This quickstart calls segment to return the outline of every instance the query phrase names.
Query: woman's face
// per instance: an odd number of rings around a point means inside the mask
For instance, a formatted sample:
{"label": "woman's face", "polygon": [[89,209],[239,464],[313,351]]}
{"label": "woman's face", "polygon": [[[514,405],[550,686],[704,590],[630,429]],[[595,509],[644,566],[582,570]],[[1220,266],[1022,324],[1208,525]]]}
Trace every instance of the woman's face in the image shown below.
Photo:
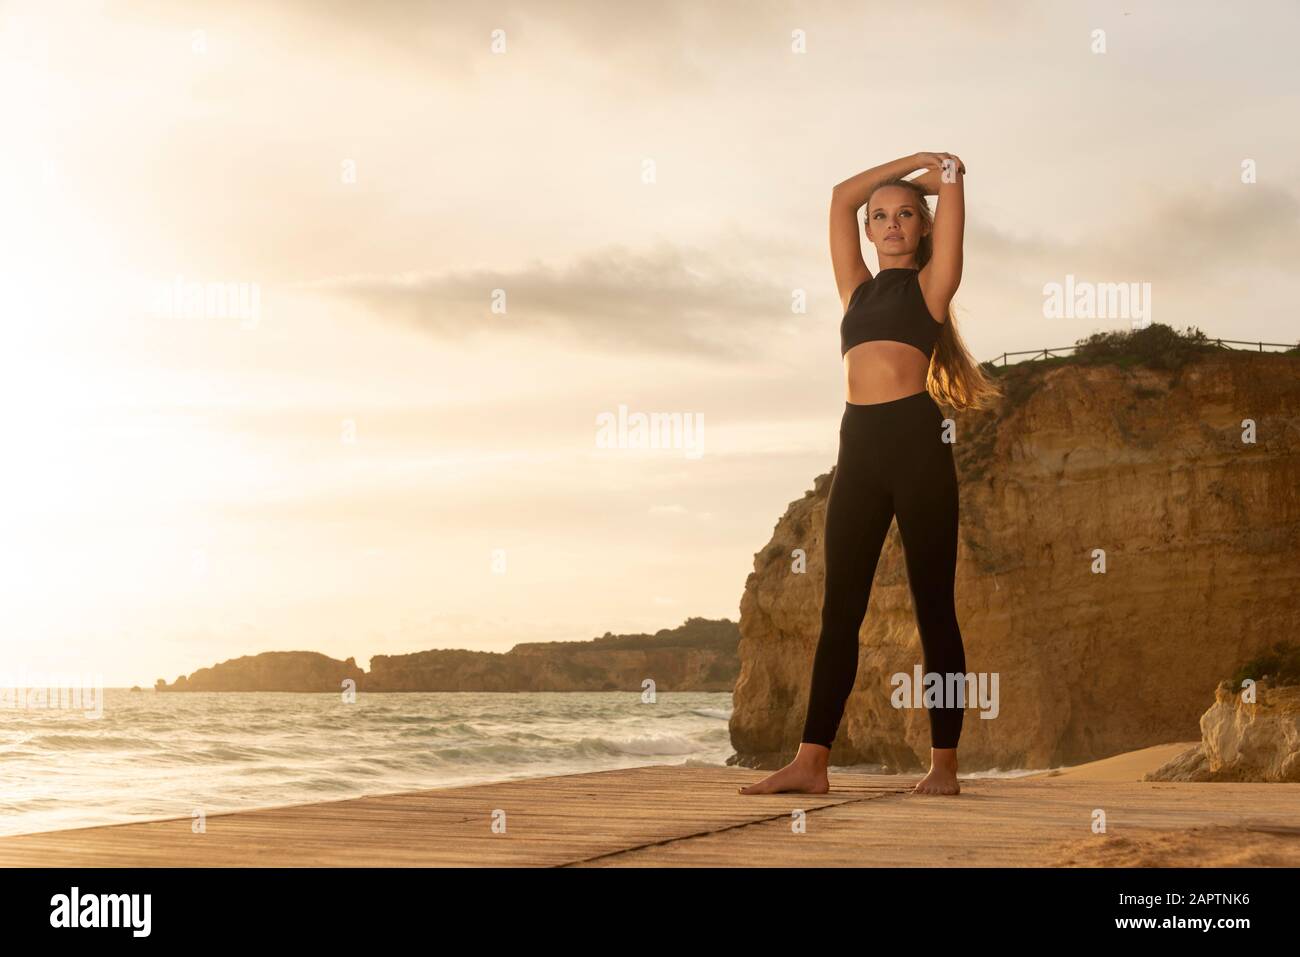
{"label": "woman's face", "polygon": [[917,207],[917,200],[913,192],[903,187],[891,186],[877,189],[870,198],[866,221],[867,237],[876,247],[879,257],[894,257],[911,255],[916,252],[920,240],[929,230]]}

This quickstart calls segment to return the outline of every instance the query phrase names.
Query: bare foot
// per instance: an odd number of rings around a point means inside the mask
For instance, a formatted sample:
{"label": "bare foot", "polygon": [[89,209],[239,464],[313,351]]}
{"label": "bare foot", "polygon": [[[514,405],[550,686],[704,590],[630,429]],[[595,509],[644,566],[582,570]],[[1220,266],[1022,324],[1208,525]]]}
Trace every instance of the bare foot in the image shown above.
{"label": "bare foot", "polygon": [[808,743],[801,743],[797,755],[790,763],[758,782],[738,789],[739,794],[762,794],[788,792],[823,794],[830,792],[827,769],[829,749],[822,746]]}
{"label": "bare foot", "polygon": [[961,793],[957,779],[957,768],[956,749],[937,749],[931,748],[932,766],[930,771],[914,788],[911,794],[954,795]]}

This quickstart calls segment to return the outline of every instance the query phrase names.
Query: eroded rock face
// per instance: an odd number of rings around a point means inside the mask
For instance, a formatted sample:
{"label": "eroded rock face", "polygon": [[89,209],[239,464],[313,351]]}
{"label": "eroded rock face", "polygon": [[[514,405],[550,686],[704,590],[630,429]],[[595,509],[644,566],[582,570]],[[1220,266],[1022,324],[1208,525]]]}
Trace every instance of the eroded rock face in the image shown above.
{"label": "eroded rock face", "polygon": [[[955,454],[960,485],[960,532],[955,597],[969,671],[999,674],[998,714],[994,719],[966,710],[960,753],[962,771],[1070,765],[1192,736],[1209,693],[1237,664],[1297,628],[1300,568],[1300,360],[1280,354],[1218,354],[1172,371],[1110,365],[1044,368],[994,409],[956,414]],[[770,542],[757,554],[741,600],[741,669],[731,726],[735,762],[768,768],[790,759],[799,744],[820,621],[823,531],[830,472],[781,516]],[[898,771],[928,766],[929,728],[924,710],[892,708],[890,676],[921,664],[921,650],[896,523],[884,545],[860,639],[859,671],[830,757],[834,764],[879,763]],[[1243,442],[1244,419],[1254,420],[1255,443]],[[797,549],[807,553],[806,573],[795,570]]]}
{"label": "eroded rock face", "polygon": [[1215,704],[1201,716],[1202,743],[1147,776],[1143,780],[1164,781],[1300,782],[1300,686],[1275,687],[1262,683],[1255,687],[1255,702],[1245,701],[1240,690],[1225,682],[1216,689]]}

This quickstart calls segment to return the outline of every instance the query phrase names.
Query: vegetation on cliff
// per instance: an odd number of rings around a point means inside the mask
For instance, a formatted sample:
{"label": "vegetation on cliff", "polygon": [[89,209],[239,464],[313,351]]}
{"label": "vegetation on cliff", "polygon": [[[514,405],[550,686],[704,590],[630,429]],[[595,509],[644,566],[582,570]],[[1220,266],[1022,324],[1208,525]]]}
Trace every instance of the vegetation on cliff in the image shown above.
{"label": "vegetation on cliff", "polygon": [[1258,682],[1267,681],[1276,686],[1293,685],[1300,684],[1300,646],[1290,641],[1282,641],[1277,643],[1269,650],[1244,663],[1231,677],[1230,682],[1233,688],[1240,689],[1247,678]]}

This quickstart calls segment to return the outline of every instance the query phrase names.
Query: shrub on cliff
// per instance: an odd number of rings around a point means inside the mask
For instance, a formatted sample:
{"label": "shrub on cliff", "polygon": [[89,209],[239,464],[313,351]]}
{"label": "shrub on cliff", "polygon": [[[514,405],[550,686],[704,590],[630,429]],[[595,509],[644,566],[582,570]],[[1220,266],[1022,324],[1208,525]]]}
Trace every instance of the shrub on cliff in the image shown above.
{"label": "shrub on cliff", "polygon": [[1144,328],[1133,330],[1112,330],[1094,334],[1083,340],[1078,340],[1073,355],[1073,359],[1086,363],[1112,362],[1119,365],[1139,365],[1161,369],[1176,369],[1203,353],[1217,349],[1198,327],[1187,327],[1182,334],[1162,323],[1153,323]]}
{"label": "shrub on cliff", "polygon": [[1245,663],[1232,675],[1231,682],[1233,687],[1239,689],[1243,681],[1248,678],[1257,682],[1266,679],[1276,686],[1300,684],[1300,646],[1288,641],[1275,643],[1271,650]]}

